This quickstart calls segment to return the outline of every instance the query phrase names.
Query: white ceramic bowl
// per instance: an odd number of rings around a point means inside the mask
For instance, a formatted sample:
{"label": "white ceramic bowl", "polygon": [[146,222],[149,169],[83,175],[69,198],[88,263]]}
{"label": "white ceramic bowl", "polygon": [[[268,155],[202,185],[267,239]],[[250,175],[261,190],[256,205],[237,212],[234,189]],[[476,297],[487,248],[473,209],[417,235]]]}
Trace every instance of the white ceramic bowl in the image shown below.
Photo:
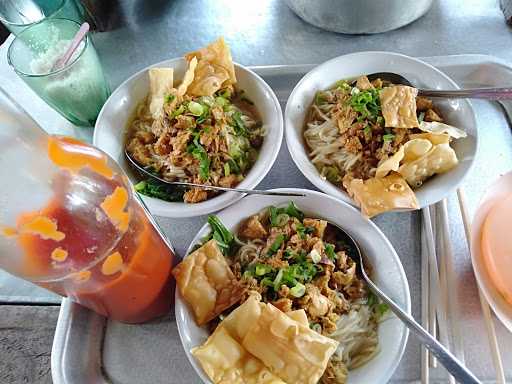
{"label": "white ceramic bowl", "polygon": [[[171,67],[175,70],[174,75],[175,83],[179,83],[183,77],[187,66],[185,59],[177,58],[158,63],[139,71],[121,84],[111,95],[100,112],[95,127],[93,143],[116,160],[133,181],[137,180],[124,155],[125,132],[136,107],[148,94],[149,88],[148,69],[152,67]],[[255,103],[267,132],[257,160],[246,177],[237,187],[248,189],[253,189],[261,181],[271,168],[279,151],[283,134],[283,124],[281,108],[277,98],[272,90],[264,80],[248,68],[235,64],[235,70],[237,78],[237,88],[245,91],[246,96]],[[233,192],[226,192],[206,201],[194,204],[187,204],[180,202],[168,202],[149,197],[143,196],[145,202],[152,213],[156,215],[168,217],[190,217],[207,214],[221,209],[240,199],[244,195]]]}
{"label": "white ceramic bowl", "polygon": [[[358,243],[371,264],[374,272],[374,281],[410,314],[411,306],[409,288],[406,276],[400,261],[391,244],[375,224],[361,216],[357,210],[343,202],[319,192],[297,189],[276,189],[280,191],[290,192],[295,191],[305,193],[306,197],[298,197],[292,199],[307,216],[323,218],[336,224],[345,229]],[[380,352],[369,362],[363,366],[350,372],[348,384],[386,383],[394,372],[403,354],[408,336],[408,329],[395,317],[391,317],[379,325]],[[190,311],[176,289],[175,313],[179,334],[189,360],[204,383],[211,383],[194,357],[190,353],[191,348],[201,345],[210,336],[206,329],[197,326]],[[248,217],[271,205],[282,205],[290,201],[290,197],[268,196],[259,196],[253,195],[222,211],[217,215],[229,230],[235,230],[239,223]],[[193,246],[199,242],[211,230],[207,224],[201,229],[192,242],[186,254],[191,252]]]}
{"label": "white ceramic bowl", "polygon": [[500,201],[509,196],[512,192],[512,172],[509,172],[500,178],[488,188],[475,215],[472,225],[471,242],[471,255],[473,268],[480,288],[491,307],[503,324],[512,332],[512,305],[509,304],[495,287],[490,277],[481,253],[481,236],[482,226],[487,216],[495,203]]}
{"label": "white ceramic bowl", "polygon": [[[403,76],[416,86],[434,89],[458,89],[456,83],[436,68],[420,60],[399,54],[387,52],[360,52],[337,57],[318,66],[305,75],[294,88],[287,102],[285,113],[285,134],[288,147],[294,161],[303,174],[317,187],[330,195],[341,199],[352,204],[355,204],[344,191],[321,177],[318,171],[309,159],[303,138],[303,132],[305,117],[317,91],[326,89],[332,86],[337,80],[354,78],[360,75],[381,72],[394,72]],[[457,187],[471,168],[477,149],[477,132],[476,119],[470,103],[465,100],[448,100],[436,99],[435,103],[440,109],[447,123],[465,130],[468,136],[463,139],[454,140],[452,144],[460,163],[447,173],[433,176],[415,191],[420,207],[422,208],[441,200]]]}

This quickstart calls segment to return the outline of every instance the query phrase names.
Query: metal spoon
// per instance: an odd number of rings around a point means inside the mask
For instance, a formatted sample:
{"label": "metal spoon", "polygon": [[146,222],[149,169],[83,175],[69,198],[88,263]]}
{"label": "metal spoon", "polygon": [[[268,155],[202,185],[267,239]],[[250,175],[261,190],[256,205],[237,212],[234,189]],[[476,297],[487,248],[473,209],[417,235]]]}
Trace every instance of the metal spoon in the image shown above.
{"label": "metal spoon", "polygon": [[259,190],[254,190],[238,188],[233,188],[217,186],[206,185],[195,183],[176,181],[169,181],[162,178],[153,174],[145,169],[141,166],[132,158],[127,150],[125,150],[125,155],[130,162],[138,171],[146,176],[154,179],[166,184],[173,185],[193,187],[196,187],[209,190],[230,191],[247,194],[269,195],[276,196],[285,196],[302,197],[306,194],[297,193],[279,192],[275,191]]}
{"label": "metal spoon", "polygon": [[[512,100],[512,88],[508,87],[503,88],[479,88],[471,89],[449,90],[440,90],[418,89],[418,95],[421,96],[435,97],[454,98],[471,98],[493,100]],[[413,87],[413,85],[404,77],[398,74],[387,72],[383,72],[379,73],[375,73],[367,76],[370,81],[380,78],[382,80],[388,81],[394,84],[399,84]]]}
{"label": "metal spoon", "polygon": [[448,350],[415,321],[413,317],[408,314],[403,310],[390,298],[381,290],[373,282],[368,276],[365,270],[363,260],[363,256],[357,243],[348,233],[338,226],[329,222],[329,227],[334,231],[336,238],[341,240],[354,251],[350,255],[357,264],[360,274],[366,282],[370,290],[389,306],[391,310],[416,336],[419,340],[438,360],[457,381],[464,384],[481,384],[481,381],[470,371]]}

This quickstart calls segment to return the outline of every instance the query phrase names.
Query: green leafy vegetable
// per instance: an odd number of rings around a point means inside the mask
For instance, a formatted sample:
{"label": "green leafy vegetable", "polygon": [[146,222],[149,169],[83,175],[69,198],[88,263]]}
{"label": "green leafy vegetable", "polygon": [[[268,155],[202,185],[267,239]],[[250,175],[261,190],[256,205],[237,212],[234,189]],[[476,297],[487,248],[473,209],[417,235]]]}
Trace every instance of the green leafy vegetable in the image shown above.
{"label": "green leafy vegetable", "polygon": [[139,193],[150,197],[154,197],[165,201],[174,202],[183,201],[184,189],[180,187],[167,184],[163,183],[151,178],[149,178],[138,183],[134,186],[135,190]]}
{"label": "green leafy vegetable", "polygon": [[335,252],[335,248],[333,244],[327,243],[325,245],[325,252],[328,258],[332,261],[334,261],[337,257],[336,253]]}
{"label": "green leafy vegetable", "polygon": [[270,256],[277,252],[285,240],[285,236],[282,234],[278,234],[276,237],[276,238],[269,248],[268,253],[267,251],[268,256]]}
{"label": "green leafy vegetable", "polygon": [[370,136],[372,134],[372,130],[370,126],[368,124],[363,130],[364,135],[366,136]]}
{"label": "green leafy vegetable", "polygon": [[326,179],[332,183],[336,183],[340,181],[340,175],[338,169],[334,166],[325,166],[323,169],[323,173]]}
{"label": "green leafy vegetable", "polygon": [[232,114],[232,118],[234,123],[235,133],[238,135],[245,136],[247,135],[247,131],[245,125],[245,124],[242,118],[242,114],[240,111],[236,111]]}
{"label": "green leafy vegetable", "polygon": [[200,163],[199,168],[199,175],[202,180],[206,180],[209,178],[209,174],[210,160],[206,151],[203,146],[199,142],[199,138],[197,134],[192,141],[194,142],[187,147],[187,152],[192,154],[194,158],[198,159]]}
{"label": "green leafy vegetable", "polygon": [[208,222],[212,230],[211,237],[216,240],[217,243],[224,255],[229,255],[231,251],[235,244],[235,237],[232,232],[227,229],[223,224],[218,217],[214,215],[210,215],[208,218]]}
{"label": "green leafy vegetable", "polygon": [[304,219],[304,213],[298,209],[294,202],[290,201],[285,211],[285,213],[292,217],[294,217],[301,221]]}
{"label": "green leafy vegetable", "polygon": [[321,105],[324,104],[327,100],[327,98],[324,92],[320,91],[316,93],[314,102],[316,106],[317,105]]}
{"label": "green leafy vegetable", "polygon": [[388,134],[386,134],[382,136],[384,142],[392,141],[394,139],[395,135],[390,133]]}
{"label": "green leafy vegetable", "polygon": [[305,226],[304,225],[299,223],[299,224],[296,225],[296,231],[299,235],[301,239],[305,239],[307,234],[311,234],[315,231],[315,227]]}

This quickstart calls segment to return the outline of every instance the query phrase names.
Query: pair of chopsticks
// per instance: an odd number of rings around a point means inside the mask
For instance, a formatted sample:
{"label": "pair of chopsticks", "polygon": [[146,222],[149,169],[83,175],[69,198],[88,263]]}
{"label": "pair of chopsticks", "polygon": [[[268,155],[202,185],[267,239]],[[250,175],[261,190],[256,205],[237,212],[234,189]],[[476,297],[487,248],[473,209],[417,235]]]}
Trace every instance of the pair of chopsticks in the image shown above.
{"label": "pair of chopsticks", "polygon": [[[422,324],[432,335],[437,336],[444,345],[453,351],[456,357],[464,363],[464,349],[460,326],[459,317],[460,312],[457,297],[457,289],[454,271],[454,259],[449,225],[447,200],[443,200],[435,205],[422,209],[422,254],[421,269],[422,291]],[[479,289],[479,295],[490,348],[498,384],[506,384],[505,377],[494,326],[489,306]],[[430,380],[430,367],[434,368],[438,365],[435,359],[426,349],[422,349],[421,362],[421,384],[428,384]],[[459,207],[463,221],[468,249],[470,245],[470,222],[465,200],[464,192],[461,187],[457,192]],[[456,383],[450,375],[449,382]]]}

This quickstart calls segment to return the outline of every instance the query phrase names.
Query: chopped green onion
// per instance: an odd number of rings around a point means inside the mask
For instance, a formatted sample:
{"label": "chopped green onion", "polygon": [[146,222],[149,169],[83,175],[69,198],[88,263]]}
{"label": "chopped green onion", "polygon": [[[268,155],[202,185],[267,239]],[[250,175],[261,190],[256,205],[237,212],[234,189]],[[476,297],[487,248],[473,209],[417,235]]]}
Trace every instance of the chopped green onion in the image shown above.
{"label": "chopped green onion", "polygon": [[204,110],[203,106],[200,104],[194,101],[190,101],[188,105],[188,109],[191,114],[195,116],[200,116],[203,114]]}
{"label": "chopped green onion", "polygon": [[320,105],[325,103],[326,102],[326,98],[324,93],[320,91],[316,93],[314,102],[316,106],[317,105]]}
{"label": "chopped green onion", "polygon": [[382,116],[378,116],[376,122],[378,125],[383,126],[384,124],[384,118]]}
{"label": "chopped green onion", "polygon": [[382,317],[389,309],[389,306],[385,303],[379,303],[379,304],[375,306],[375,310],[378,317]]}
{"label": "chopped green onion", "polygon": [[275,292],[279,291],[279,290],[281,286],[281,281],[283,277],[284,271],[283,269],[280,269],[275,278],[273,282],[273,287]]}
{"label": "chopped green onion", "polygon": [[252,272],[249,270],[247,270],[243,273],[242,278],[245,279],[249,279],[253,277],[254,276]]}
{"label": "chopped green onion", "polygon": [[264,264],[256,264],[255,268],[255,272],[256,276],[262,276],[272,271],[272,267],[270,265]]}
{"label": "chopped green onion", "polygon": [[321,334],[322,332],[322,327],[320,323],[312,323],[311,325],[310,323],[310,328],[314,331]]}
{"label": "chopped green onion", "polygon": [[363,132],[365,135],[366,136],[370,136],[372,132],[372,130],[370,126],[366,126],[363,130]]}
{"label": "chopped green onion", "polygon": [[217,96],[215,99],[216,104],[222,107],[223,107],[229,104],[229,101],[225,98],[221,96]]}
{"label": "chopped green onion", "polygon": [[182,103],[179,108],[175,109],[171,114],[170,118],[172,119],[178,116],[183,114],[185,111],[185,107]]}
{"label": "chopped green onion", "polygon": [[386,134],[382,136],[384,142],[392,141],[394,139],[395,135],[393,134]]}
{"label": "chopped green onion", "polygon": [[281,214],[279,214],[276,219],[276,225],[277,227],[281,227],[287,224],[289,220],[289,216],[287,214],[283,213]]}
{"label": "chopped green onion", "polygon": [[378,299],[376,295],[371,291],[369,291],[367,299],[367,304],[369,307],[373,307],[378,301]]}
{"label": "chopped green onion", "polygon": [[321,256],[319,252],[315,249],[312,249],[308,256],[310,256],[312,261],[316,264],[320,262],[321,260]]}
{"label": "chopped green onion", "polygon": [[297,283],[295,286],[290,289],[290,293],[293,297],[298,298],[302,297],[305,293],[306,289],[305,290],[305,285],[301,284],[302,283]]}
{"label": "chopped green onion", "polygon": [[351,88],[347,81],[345,80],[340,80],[335,83],[335,88],[339,88],[345,90],[350,90]]}
{"label": "chopped green onion", "polygon": [[274,284],[272,279],[268,277],[265,277],[261,280],[260,284],[263,286],[273,286]]}
{"label": "chopped green onion", "polygon": [[171,103],[176,97],[175,95],[171,94],[167,94],[164,98],[164,102],[167,104]]}
{"label": "chopped green onion", "polygon": [[224,174],[226,177],[230,175],[231,171],[230,173],[230,166],[228,162],[226,162],[223,167],[224,169]]}
{"label": "chopped green onion", "polygon": [[268,251],[268,255],[270,256],[277,252],[285,240],[285,236],[283,234],[279,234],[274,241],[270,247]]}

